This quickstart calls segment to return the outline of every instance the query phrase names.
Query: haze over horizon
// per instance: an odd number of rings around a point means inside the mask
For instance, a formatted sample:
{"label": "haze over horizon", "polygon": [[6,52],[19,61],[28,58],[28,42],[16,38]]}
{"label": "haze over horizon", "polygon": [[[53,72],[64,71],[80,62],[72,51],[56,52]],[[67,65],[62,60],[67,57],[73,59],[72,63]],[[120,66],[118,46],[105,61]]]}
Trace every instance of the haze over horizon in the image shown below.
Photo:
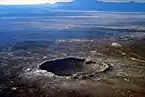
{"label": "haze over horizon", "polygon": [[[0,0],[0,4],[3,5],[24,5],[39,4],[43,4],[47,3],[54,4],[58,2],[69,2],[78,1],[76,0]],[[119,2],[117,3],[124,2],[132,2],[145,3],[145,0],[97,0],[95,1],[108,2]],[[92,1],[94,0],[90,0],[88,1]],[[89,2],[86,0],[87,1],[84,0],[86,3],[86,1]]]}

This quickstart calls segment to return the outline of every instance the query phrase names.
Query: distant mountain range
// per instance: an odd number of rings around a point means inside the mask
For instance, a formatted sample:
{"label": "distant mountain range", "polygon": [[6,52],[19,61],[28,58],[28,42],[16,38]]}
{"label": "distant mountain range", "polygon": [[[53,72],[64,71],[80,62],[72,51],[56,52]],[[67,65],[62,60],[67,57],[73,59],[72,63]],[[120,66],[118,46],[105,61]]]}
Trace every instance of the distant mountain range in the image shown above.
{"label": "distant mountain range", "polygon": [[130,1],[132,2],[122,2],[124,3],[120,2],[105,2],[94,0],[75,0],[72,2],[64,3],[60,2],[62,3],[55,3],[59,5],[61,9],[66,9],[70,10],[68,9],[75,10],[90,10],[105,11],[114,11],[129,12],[145,12],[145,3],[141,3]]}
{"label": "distant mountain range", "polygon": [[124,12],[145,12],[145,3],[141,3],[130,1],[132,2],[105,2],[94,0],[75,0],[72,2],[59,2],[55,4],[49,4],[49,3],[37,5],[11,5],[10,7],[10,5],[6,7],[1,5],[0,7],[0,11],[9,10],[15,10],[17,9],[22,10],[26,10],[26,8],[29,12],[31,10],[33,11],[34,9],[41,10],[47,10],[51,9],[62,10],[85,10],[106,11]]}

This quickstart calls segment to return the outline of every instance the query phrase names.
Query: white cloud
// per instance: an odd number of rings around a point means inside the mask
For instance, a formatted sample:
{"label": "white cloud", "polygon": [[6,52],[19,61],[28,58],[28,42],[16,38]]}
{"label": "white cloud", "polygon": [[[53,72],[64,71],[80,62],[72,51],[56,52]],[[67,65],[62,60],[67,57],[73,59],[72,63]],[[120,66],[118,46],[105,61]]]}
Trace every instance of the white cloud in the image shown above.
{"label": "white cloud", "polygon": [[145,0],[101,0],[99,1],[110,2],[128,2],[132,1],[137,2],[145,2]]}
{"label": "white cloud", "polygon": [[9,4],[7,5],[11,4],[9,5],[20,4],[38,4],[49,3],[53,3],[51,4],[58,2],[69,2],[73,0],[0,0],[0,4],[7,4],[5,5]]}

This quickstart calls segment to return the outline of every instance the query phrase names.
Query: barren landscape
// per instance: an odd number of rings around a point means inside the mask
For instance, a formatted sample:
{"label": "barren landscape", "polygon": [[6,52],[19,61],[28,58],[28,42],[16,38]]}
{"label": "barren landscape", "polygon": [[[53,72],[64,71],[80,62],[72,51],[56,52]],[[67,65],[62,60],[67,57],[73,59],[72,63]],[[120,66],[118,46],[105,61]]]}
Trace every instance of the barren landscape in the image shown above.
{"label": "barren landscape", "polygon": [[68,13],[72,16],[68,16],[67,11],[57,11],[57,15],[60,12],[62,16],[57,16],[55,12],[49,12],[55,16],[43,16],[44,14],[31,13],[26,17],[16,14],[12,17],[6,16],[6,13],[1,14],[0,20],[1,22],[0,24],[1,28],[0,29],[2,37],[0,39],[0,97],[29,97],[27,96],[36,97],[144,97],[145,95],[145,49],[145,37],[144,39],[145,31],[144,27],[145,25],[145,14],[141,13],[115,13],[91,11],[87,12],[81,11],[83,12],[72,11]]}

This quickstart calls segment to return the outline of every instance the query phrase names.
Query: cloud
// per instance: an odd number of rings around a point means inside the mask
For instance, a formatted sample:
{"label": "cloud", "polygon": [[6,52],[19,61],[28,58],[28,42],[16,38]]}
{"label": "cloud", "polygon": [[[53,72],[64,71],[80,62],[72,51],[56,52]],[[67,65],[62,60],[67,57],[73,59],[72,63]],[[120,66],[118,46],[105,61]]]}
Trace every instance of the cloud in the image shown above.
{"label": "cloud", "polygon": [[50,3],[63,2],[70,2],[73,0],[0,0],[0,4],[9,4],[7,5],[11,4],[9,5],[18,4],[37,4]]}
{"label": "cloud", "polygon": [[145,0],[100,0],[98,1],[110,2],[131,2],[129,1],[138,2],[145,2]]}

